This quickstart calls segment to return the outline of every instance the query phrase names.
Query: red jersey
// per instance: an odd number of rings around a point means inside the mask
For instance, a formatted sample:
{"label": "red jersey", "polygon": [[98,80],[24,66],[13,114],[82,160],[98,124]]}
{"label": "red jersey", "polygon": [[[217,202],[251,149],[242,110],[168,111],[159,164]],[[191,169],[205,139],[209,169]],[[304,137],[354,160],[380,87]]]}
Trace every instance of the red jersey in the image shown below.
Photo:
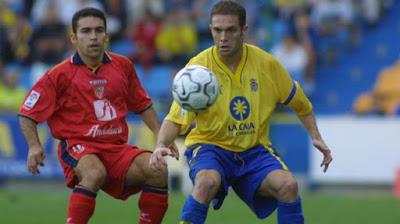
{"label": "red jersey", "polygon": [[104,55],[102,65],[94,72],[89,69],[83,62],[77,53],[70,58],[65,60],[51,69],[33,86],[21,107],[19,112],[20,116],[25,116],[39,123],[47,120],[48,125],[54,137],[58,139],[81,139],[99,142],[122,143],[126,143],[128,136],[128,127],[125,119],[128,111],[139,113],[150,107],[152,103],[151,99],[142,86],[138,78],[132,62],[128,58],[107,52]]}

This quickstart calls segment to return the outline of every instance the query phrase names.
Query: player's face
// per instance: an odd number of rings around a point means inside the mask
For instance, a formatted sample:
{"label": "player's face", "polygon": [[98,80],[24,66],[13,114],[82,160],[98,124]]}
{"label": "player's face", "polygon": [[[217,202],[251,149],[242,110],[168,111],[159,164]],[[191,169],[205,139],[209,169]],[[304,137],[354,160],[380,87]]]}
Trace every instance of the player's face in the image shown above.
{"label": "player's face", "polygon": [[90,16],[88,17],[83,17],[78,20],[76,34],[71,34],[71,41],[76,47],[81,57],[86,57],[91,59],[95,59],[101,60],[103,53],[105,49],[105,44],[108,39],[108,35],[105,28],[103,20],[99,18]]}
{"label": "player's face", "polygon": [[219,15],[217,14],[212,16],[211,21],[210,27],[215,46],[217,47],[220,56],[223,57],[235,56],[236,54],[240,53],[243,44],[243,40],[244,36],[247,31],[247,24],[243,28],[239,24],[239,19],[237,15]]}

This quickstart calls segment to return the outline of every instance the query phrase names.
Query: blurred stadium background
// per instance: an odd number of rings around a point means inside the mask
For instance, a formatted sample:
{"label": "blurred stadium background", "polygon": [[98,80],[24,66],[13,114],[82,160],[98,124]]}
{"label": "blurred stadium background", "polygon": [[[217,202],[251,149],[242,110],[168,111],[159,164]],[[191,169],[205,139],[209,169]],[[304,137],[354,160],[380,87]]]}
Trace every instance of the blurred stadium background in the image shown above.
{"label": "blurred stadium background", "polygon": [[[328,173],[323,174],[319,166],[321,156],[311,146],[306,133],[294,115],[282,108],[275,114],[271,129],[272,139],[278,151],[299,180],[301,190],[304,194],[304,207],[307,223],[400,223],[400,146],[399,142],[400,122],[400,0],[239,0],[247,9],[250,29],[247,41],[255,44],[275,55],[297,80],[301,82],[314,105],[321,131],[333,152],[334,160]],[[175,73],[192,56],[212,43],[208,28],[210,7],[215,0],[0,0],[0,223],[63,223],[69,192],[63,185],[63,176],[56,157],[55,148],[57,143],[43,124],[39,130],[41,139],[47,151],[47,160],[40,177],[32,177],[27,171],[25,164],[27,147],[21,135],[16,114],[28,90],[47,69],[73,53],[68,34],[71,17],[77,9],[87,6],[103,9],[107,14],[108,30],[111,35],[110,50],[127,56],[135,61],[138,74],[145,87],[154,100],[154,105],[162,120],[171,104],[170,84]],[[136,197],[126,203],[112,200],[107,196],[100,193],[93,223],[127,223],[137,220]],[[171,206],[164,223],[176,223],[186,194],[190,193],[191,184],[188,180],[185,162],[183,158],[180,162],[170,161]],[[274,217],[261,222],[233,194],[227,200],[220,212],[211,212],[207,223],[277,223]],[[129,119],[130,131],[129,142],[150,149],[154,146],[154,137],[133,114]]]}

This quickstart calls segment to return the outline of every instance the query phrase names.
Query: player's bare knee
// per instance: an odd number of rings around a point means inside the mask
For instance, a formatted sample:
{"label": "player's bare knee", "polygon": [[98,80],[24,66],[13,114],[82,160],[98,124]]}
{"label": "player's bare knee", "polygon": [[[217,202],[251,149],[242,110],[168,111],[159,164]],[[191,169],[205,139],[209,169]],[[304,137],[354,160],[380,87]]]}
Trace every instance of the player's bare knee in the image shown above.
{"label": "player's bare knee", "polygon": [[298,195],[298,185],[296,179],[293,177],[286,177],[281,183],[281,184],[278,191],[278,199],[282,201],[289,202],[294,201],[297,199]]}
{"label": "player's bare knee", "polygon": [[163,187],[167,186],[168,182],[168,171],[167,169],[163,169],[152,173],[151,177],[146,180],[146,184],[149,185],[154,186]]}
{"label": "player's bare knee", "polygon": [[100,189],[103,185],[106,179],[107,174],[105,169],[103,168],[105,167],[97,167],[85,171],[82,176],[82,179],[79,184],[90,189],[91,190],[96,191]]}
{"label": "player's bare knee", "polygon": [[216,193],[217,193],[221,183],[221,179],[219,175],[220,174],[208,173],[209,174],[202,173],[204,174],[200,174],[200,176],[196,177],[195,186],[194,185],[193,195],[202,202],[209,203]]}

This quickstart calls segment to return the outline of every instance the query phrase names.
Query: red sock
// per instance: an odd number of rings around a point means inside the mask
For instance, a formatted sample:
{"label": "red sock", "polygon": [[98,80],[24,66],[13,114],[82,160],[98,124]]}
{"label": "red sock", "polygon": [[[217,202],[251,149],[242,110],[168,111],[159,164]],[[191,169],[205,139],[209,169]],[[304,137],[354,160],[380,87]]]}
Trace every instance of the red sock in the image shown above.
{"label": "red sock", "polygon": [[77,187],[76,186],[71,195],[69,204],[68,213],[66,224],[87,224],[89,219],[93,215],[95,208],[95,201],[96,193],[82,188]]}
{"label": "red sock", "polygon": [[154,188],[149,186],[143,188],[139,201],[140,215],[140,219],[139,224],[160,224],[167,210],[168,206],[168,193],[167,189]]}

